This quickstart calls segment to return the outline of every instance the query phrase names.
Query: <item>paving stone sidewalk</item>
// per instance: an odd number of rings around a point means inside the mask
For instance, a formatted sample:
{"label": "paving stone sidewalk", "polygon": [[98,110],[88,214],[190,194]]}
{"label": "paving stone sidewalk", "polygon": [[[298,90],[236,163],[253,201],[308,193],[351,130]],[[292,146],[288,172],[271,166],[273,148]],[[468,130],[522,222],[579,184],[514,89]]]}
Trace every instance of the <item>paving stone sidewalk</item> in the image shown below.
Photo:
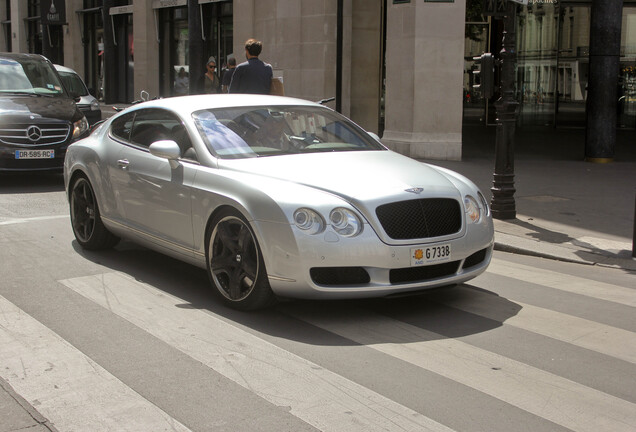
{"label": "paving stone sidewalk", "polygon": [[[516,219],[495,221],[496,249],[586,264],[612,266],[636,272],[636,259],[632,258],[636,210],[636,130],[618,130],[614,161],[606,164],[584,162],[585,144],[585,130],[579,129],[524,128],[517,131],[514,144]],[[473,180],[489,198],[492,185],[495,157],[495,128],[476,125],[465,128],[462,161],[425,161],[458,171]]]}

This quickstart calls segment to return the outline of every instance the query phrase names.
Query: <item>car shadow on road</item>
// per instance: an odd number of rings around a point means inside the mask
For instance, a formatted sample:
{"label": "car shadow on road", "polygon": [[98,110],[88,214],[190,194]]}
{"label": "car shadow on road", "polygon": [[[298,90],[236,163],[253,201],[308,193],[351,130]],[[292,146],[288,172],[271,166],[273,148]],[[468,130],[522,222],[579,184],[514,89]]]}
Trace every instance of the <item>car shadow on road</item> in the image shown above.
{"label": "car shadow on road", "polygon": [[[466,284],[457,286],[423,291],[417,295],[399,297],[356,300],[295,300],[283,299],[276,305],[268,309],[250,312],[242,312],[227,307],[216,297],[206,272],[201,269],[163,255],[129,242],[122,242],[113,250],[97,252],[85,251],[73,240],[74,250],[87,259],[115,271],[124,273],[139,282],[146,284],[182,300],[176,307],[201,310],[270,336],[315,346],[350,346],[389,343],[410,343],[457,338],[490,331],[501,326],[505,321],[518,313],[521,306],[492,292]],[[467,311],[472,309],[489,310],[488,317]],[[356,334],[361,338],[343,336],[342,329]]]}
{"label": "car shadow on road", "polygon": [[64,187],[63,176],[61,172],[48,172],[46,173],[31,172],[27,173],[4,173],[0,174],[0,194],[38,193],[53,192],[63,191]]}

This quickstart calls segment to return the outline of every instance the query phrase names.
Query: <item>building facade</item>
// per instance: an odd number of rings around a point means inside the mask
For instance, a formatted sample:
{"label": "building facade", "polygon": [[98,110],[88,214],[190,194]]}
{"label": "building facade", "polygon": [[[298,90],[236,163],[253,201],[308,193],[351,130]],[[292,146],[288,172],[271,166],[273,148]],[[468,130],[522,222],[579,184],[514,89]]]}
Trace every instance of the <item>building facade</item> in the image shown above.
{"label": "building facade", "polygon": [[[379,134],[386,146],[416,158],[461,159],[462,125],[471,122],[494,123],[492,101],[484,101],[474,88],[472,57],[488,51],[497,53],[501,35],[498,21],[481,15],[481,0],[134,0],[0,0],[0,49],[4,51],[41,53],[53,61],[77,70],[97,97],[107,103],[128,103],[139,98],[141,89],[153,96],[169,97],[183,94],[184,79],[189,93],[197,93],[208,56],[216,57],[219,72],[231,55],[241,62],[244,58],[244,41],[252,36],[264,42],[261,58],[272,65],[276,75],[284,80],[285,95],[312,100],[336,97],[330,104],[366,129]],[[518,6],[517,25],[517,93],[520,103],[519,125],[584,125],[591,1],[529,0],[527,6]],[[636,2],[624,0],[621,75],[617,79],[622,98],[617,103],[621,124],[632,128],[636,119]]]}

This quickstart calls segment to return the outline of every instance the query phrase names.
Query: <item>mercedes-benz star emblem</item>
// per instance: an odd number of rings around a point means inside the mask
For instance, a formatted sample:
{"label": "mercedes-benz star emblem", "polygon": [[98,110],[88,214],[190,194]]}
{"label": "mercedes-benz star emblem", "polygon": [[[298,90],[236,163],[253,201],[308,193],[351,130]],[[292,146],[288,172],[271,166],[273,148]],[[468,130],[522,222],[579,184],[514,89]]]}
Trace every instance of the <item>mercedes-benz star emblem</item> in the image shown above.
{"label": "mercedes-benz star emblem", "polygon": [[416,187],[416,188],[405,189],[406,192],[415,193],[415,194],[419,194],[424,191],[424,189],[420,187]]}
{"label": "mercedes-benz star emblem", "polygon": [[28,139],[34,142],[38,141],[41,138],[42,134],[41,130],[38,126],[32,125],[33,126],[29,126],[26,132]]}

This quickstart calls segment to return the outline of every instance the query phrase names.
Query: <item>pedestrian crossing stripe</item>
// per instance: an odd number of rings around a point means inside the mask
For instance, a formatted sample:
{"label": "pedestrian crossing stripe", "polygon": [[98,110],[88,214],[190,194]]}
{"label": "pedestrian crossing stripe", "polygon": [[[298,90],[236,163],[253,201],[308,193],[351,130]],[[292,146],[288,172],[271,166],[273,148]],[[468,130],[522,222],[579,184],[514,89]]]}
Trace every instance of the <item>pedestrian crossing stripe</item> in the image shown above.
{"label": "pedestrian crossing stripe", "polygon": [[578,431],[593,432],[603,431],[630,432],[636,429],[636,405],[624,400],[528,365],[456,340],[384,316],[360,310],[350,312],[347,316],[337,319],[321,312],[305,311],[297,315],[287,310],[299,319],[353,341],[470,387],[567,428]]}
{"label": "pedestrian crossing stripe", "polygon": [[[382,430],[389,411],[391,420],[406,422],[400,426],[406,430],[418,430],[414,418],[436,431],[442,426],[357,385],[342,377],[321,368],[209,314],[199,310],[186,311],[175,306],[183,301],[119,273],[106,274],[61,281],[64,285],[115,313],[275,404],[291,406],[291,413],[322,430]],[[594,432],[601,430],[630,431],[636,426],[636,405],[624,400],[531,366],[453,339],[381,315],[352,309],[346,318],[338,319],[326,313],[311,310],[298,312],[296,307],[291,306],[283,310],[289,315],[350,340],[472,388],[569,429]],[[223,335],[223,340],[210,340],[209,335]],[[357,413],[353,423],[351,416],[345,412]],[[326,425],[327,418],[335,423]],[[345,389],[334,394],[334,389]]]}
{"label": "pedestrian crossing stripe", "polygon": [[387,431],[391,430],[412,431],[436,431],[443,432],[452,430],[400,404],[249,333],[202,310],[176,307],[182,300],[121,273],[106,273],[99,275],[75,278],[61,281],[64,285],[144,330],[277,406],[289,407],[290,413],[322,431]]}
{"label": "pedestrian crossing stripe", "polygon": [[533,267],[508,261],[497,259],[493,259],[487,270],[488,273],[512,278],[571,293],[616,303],[633,307],[636,307],[636,296],[633,289],[623,287],[547,270],[542,269],[540,275],[540,281],[538,277],[537,269]]}
{"label": "pedestrian crossing stripe", "polygon": [[60,431],[126,431],[135,432],[148,430],[157,431],[184,432],[190,430],[134,391],[52,331],[11,303],[0,295],[0,368],[0,374],[13,388],[20,395],[31,404]]}
{"label": "pedestrian crossing stripe", "polygon": [[[64,285],[275,405],[286,408],[296,417],[323,431],[362,430],[451,431],[448,427],[407,407],[246,331],[204,310],[177,307],[183,300],[117,271],[59,281]],[[298,303],[282,304],[279,311],[368,348],[458,383],[568,429],[579,431],[636,430],[636,404],[533,366],[443,335],[372,312],[351,308],[339,317]],[[60,430],[189,430],[185,426],[138,394],[58,336],[0,296],[0,346],[9,347],[0,351],[1,375]],[[518,309],[512,314],[504,310],[506,303],[493,302],[491,294],[461,286],[455,289],[456,295],[440,296],[442,304],[517,328],[629,362],[634,364],[634,332],[511,300]],[[633,303],[633,291],[623,287],[542,270],[540,281],[534,268],[495,259],[491,267],[493,274],[559,289],[565,284],[568,292],[619,303],[620,298]],[[91,406],[90,415],[86,415],[86,406]],[[11,358],[7,353],[20,353]]]}
{"label": "pedestrian crossing stripe", "polygon": [[517,301],[513,302],[521,308],[513,315],[507,314],[505,308],[510,307],[502,302],[499,309],[493,299],[493,294],[478,291],[464,286],[456,287],[451,301],[441,302],[450,307],[497,321],[501,321],[504,316],[503,322],[507,325],[512,326],[577,346],[632,363],[636,363],[636,333],[566,314],[534,306]]}
{"label": "pedestrian crossing stripe", "polygon": [[5,225],[21,224],[22,223],[35,222],[51,220],[56,219],[69,219],[69,215],[54,215],[52,216],[44,216],[24,218],[0,218],[0,226]]}

